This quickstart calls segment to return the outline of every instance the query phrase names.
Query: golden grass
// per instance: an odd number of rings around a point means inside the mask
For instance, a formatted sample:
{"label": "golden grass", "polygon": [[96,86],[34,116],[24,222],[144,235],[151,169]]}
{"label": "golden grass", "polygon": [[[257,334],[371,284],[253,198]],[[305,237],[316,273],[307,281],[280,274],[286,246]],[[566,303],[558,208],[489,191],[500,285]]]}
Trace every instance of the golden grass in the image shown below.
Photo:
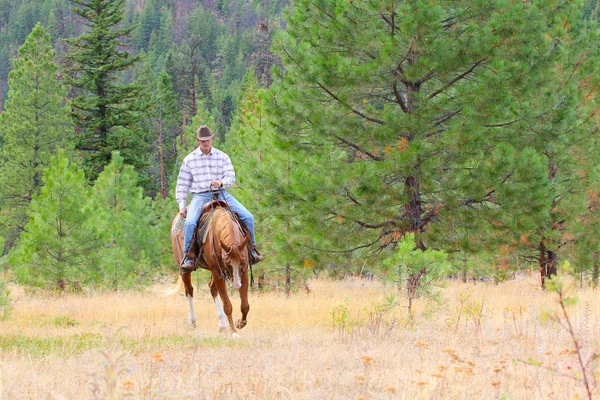
{"label": "golden grass", "polygon": [[[99,398],[192,399],[488,399],[585,398],[585,390],[577,376],[579,369],[571,337],[551,316],[558,310],[556,294],[541,291],[532,277],[499,285],[450,283],[441,290],[441,302],[417,300],[415,320],[410,324],[402,294],[398,307],[385,309],[386,297],[396,295],[395,290],[372,281],[311,281],[311,294],[300,292],[288,298],[280,293],[251,293],[248,326],[240,331],[241,341],[218,333],[216,311],[205,284],[197,290],[195,303],[199,327],[193,331],[187,327],[187,302],[183,297],[163,298],[157,294],[171,285],[159,285],[144,293],[133,292],[74,295],[27,294],[20,288],[13,288],[14,303],[10,312],[0,322],[0,399],[60,399]],[[580,290],[578,303],[569,310],[587,358],[598,348],[600,301],[596,290]],[[239,299],[235,297],[235,318],[239,317]]]}

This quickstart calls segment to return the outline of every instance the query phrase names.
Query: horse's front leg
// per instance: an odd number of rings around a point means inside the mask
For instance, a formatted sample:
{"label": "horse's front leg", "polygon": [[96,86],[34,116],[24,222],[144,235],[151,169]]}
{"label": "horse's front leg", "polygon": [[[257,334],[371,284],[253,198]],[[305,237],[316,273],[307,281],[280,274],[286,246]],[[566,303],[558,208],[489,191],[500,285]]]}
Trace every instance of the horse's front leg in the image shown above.
{"label": "horse's front leg", "polygon": [[227,319],[223,308],[223,304],[219,295],[217,285],[216,287],[215,279],[212,275],[209,282],[209,286],[211,294],[215,302],[216,307],[217,315],[219,319],[219,331],[222,332],[226,330],[228,326]]}
{"label": "horse's front leg", "polygon": [[192,328],[196,328],[196,316],[194,310],[193,299],[193,295],[194,289],[191,280],[191,272],[187,271],[181,271],[181,278],[184,284],[186,297],[187,297],[189,306],[189,322]]}
{"label": "horse's front leg", "polygon": [[241,302],[241,308],[242,318],[238,320],[236,325],[239,330],[246,326],[247,322],[247,315],[249,311],[250,306],[248,300],[248,289],[249,285],[248,282],[248,273],[243,273],[241,280],[241,286],[239,290]]}
{"label": "horse's front leg", "polygon": [[223,311],[227,318],[232,336],[239,337],[233,321],[232,314],[232,304],[227,293],[226,284],[225,279],[220,276],[213,276],[214,282],[217,288],[218,294],[222,302]]}

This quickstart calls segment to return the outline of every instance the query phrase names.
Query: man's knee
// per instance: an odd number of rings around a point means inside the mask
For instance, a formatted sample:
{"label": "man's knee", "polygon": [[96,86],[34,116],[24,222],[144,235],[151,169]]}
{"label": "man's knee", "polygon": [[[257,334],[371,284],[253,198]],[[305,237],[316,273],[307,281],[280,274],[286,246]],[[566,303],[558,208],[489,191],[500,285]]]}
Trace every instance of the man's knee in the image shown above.
{"label": "man's knee", "polygon": [[192,231],[196,228],[197,222],[195,221],[186,221],[186,222],[184,225],[184,232],[187,231],[192,230]]}
{"label": "man's knee", "polygon": [[254,221],[254,217],[252,213],[246,210],[240,214],[240,218],[244,220],[253,221]]}

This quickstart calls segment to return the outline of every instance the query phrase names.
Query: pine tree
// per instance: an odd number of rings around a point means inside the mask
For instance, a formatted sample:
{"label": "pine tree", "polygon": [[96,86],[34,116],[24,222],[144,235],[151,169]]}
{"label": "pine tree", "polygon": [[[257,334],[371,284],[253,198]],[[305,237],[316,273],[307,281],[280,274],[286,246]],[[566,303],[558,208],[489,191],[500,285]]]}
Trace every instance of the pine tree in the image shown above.
{"label": "pine tree", "polygon": [[68,40],[70,50],[67,57],[73,64],[70,68],[69,82],[78,90],[77,95],[72,102],[73,110],[72,115],[78,130],[77,148],[84,152],[84,166],[89,179],[94,180],[110,160],[111,152],[118,149],[128,149],[123,154],[127,162],[140,169],[147,164],[147,149],[144,139],[134,127],[140,110],[137,106],[141,93],[140,86],[135,82],[124,85],[119,82],[119,72],[129,69],[140,59],[139,55],[133,56],[122,47],[136,26],[120,27],[124,17],[122,6],[126,0],[71,0],[77,6],[71,10],[84,19],[88,29],[78,37]]}
{"label": "pine tree", "polygon": [[[532,138],[548,124],[547,118],[562,118],[561,126],[576,125],[583,117],[570,101],[561,101],[581,89],[567,81],[573,66],[561,64],[569,59],[570,42],[577,42],[579,13],[575,5],[550,1],[542,10],[532,3],[480,2],[454,1],[450,2],[316,1],[306,0],[295,3],[285,31],[274,43],[286,70],[278,73],[278,83],[271,92],[270,108],[282,148],[307,153],[306,167],[312,172],[292,171],[290,187],[281,189],[294,205],[305,209],[303,227],[315,233],[303,245],[328,251],[374,250],[363,257],[377,255],[377,251],[393,247],[406,234],[414,231],[416,248],[445,247],[452,226],[462,226],[473,240],[490,240],[489,231],[502,232],[494,239],[506,242],[533,228],[550,214],[551,198],[548,161]],[[545,137],[548,143],[569,132],[560,129]]]}
{"label": "pine tree", "polygon": [[49,14],[48,19],[48,24],[47,22],[48,32],[52,41],[52,45],[55,46],[57,38],[59,38],[61,34],[59,21],[57,19],[56,14],[53,9]]}
{"label": "pine tree", "polygon": [[[596,108],[597,97],[595,93],[600,84],[597,78],[600,55],[596,45],[599,39],[600,32],[579,19],[571,29],[578,33],[568,47],[574,51],[564,51],[560,59],[560,68],[548,71],[547,78],[560,83],[560,91],[548,86],[549,91],[540,90],[534,102],[540,109],[545,110],[539,124],[535,126],[531,125],[527,144],[539,153],[547,167],[548,196],[545,216],[534,221],[534,225],[527,229],[516,226],[512,228],[521,233],[518,246],[528,248],[524,256],[529,259],[533,254],[540,270],[540,281],[543,288],[546,279],[558,273],[558,267],[561,254],[571,254],[581,259],[579,255],[573,254],[574,246],[578,241],[585,240],[585,231],[582,227],[581,218],[586,214],[587,198],[596,185],[593,171],[598,147],[596,136],[597,129]],[[572,269],[577,273],[589,269],[589,264],[581,263]],[[590,250],[575,246],[577,250],[590,254]]]}
{"label": "pine tree", "polygon": [[8,23],[9,19],[13,7],[10,0],[0,0],[0,25],[3,29]]}
{"label": "pine tree", "polygon": [[49,37],[38,23],[34,28],[23,45],[19,49],[15,67],[9,74],[9,85],[10,89],[5,109],[0,118],[0,136],[4,136],[4,143],[0,155],[0,223],[2,234],[6,240],[5,250],[10,248],[28,220],[27,208],[34,194],[38,192],[43,184],[42,179],[43,171],[58,148],[71,148],[73,129],[68,116],[68,110],[65,104],[67,90],[57,78],[58,65],[54,61],[55,53],[51,46]]}
{"label": "pine tree", "polygon": [[[569,257],[574,261],[576,266],[581,266],[578,270],[572,271],[582,284],[586,273],[589,281],[593,287],[597,287],[600,282],[600,244],[597,239],[600,235],[600,225],[599,221],[600,207],[600,169],[597,165],[593,165],[592,167],[585,171],[585,177],[589,184],[585,193],[586,197],[585,202],[586,211],[576,218],[578,222],[573,249],[574,257]],[[598,143],[593,147],[597,148]]]}
{"label": "pine tree", "polygon": [[227,37],[229,38],[224,38],[221,52],[223,65],[223,71],[220,83],[224,86],[231,85],[234,81],[243,79],[246,69],[244,62],[244,55],[241,50],[241,41],[239,37]]}
{"label": "pine tree", "polygon": [[35,25],[41,20],[40,5],[38,1],[24,0],[17,9],[14,21],[13,31],[11,28],[11,33],[18,44],[24,42],[26,38],[32,30]]}
{"label": "pine tree", "polygon": [[146,65],[143,79],[149,89],[150,105],[145,114],[143,123],[144,129],[149,131],[154,143],[152,151],[152,166],[149,170],[150,190],[146,192],[152,197],[159,193],[165,199],[168,195],[169,180],[171,180],[177,158],[176,143],[177,139],[181,134],[181,114],[178,108],[177,95],[174,91],[170,76],[164,68],[156,79]]}
{"label": "pine tree", "polygon": [[164,57],[164,56],[168,54],[174,44],[173,35],[173,16],[171,11],[168,7],[161,13],[160,28],[158,32],[158,39],[156,45],[152,49],[156,53]]}
{"label": "pine tree", "polygon": [[201,99],[207,108],[212,111],[215,105],[214,99],[212,69],[217,64],[218,54],[217,40],[219,33],[219,27],[215,17],[211,12],[201,9],[197,9],[190,18],[189,38],[173,50],[169,73],[178,79],[174,80],[175,87],[182,98],[182,109],[185,114],[191,116],[195,115],[198,107],[198,103]]}
{"label": "pine tree", "polygon": [[62,149],[52,158],[50,166],[46,169],[43,177],[44,185],[39,195],[35,195],[29,207],[30,219],[16,249],[11,256],[11,263],[20,283],[39,286],[63,287],[68,286],[76,288],[81,284],[93,281],[96,274],[94,255],[100,243],[97,228],[89,223],[89,217],[94,211],[86,206],[89,190],[82,170],[74,163],[70,163],[65,153]]}
{"label": "pine tree", "polygon": [[267,0],[260,1],[256,1],[256,7],[259,9],[260,19],[259,25],[254,38],[256,49],[257,47],[254,63],[253,63],[259,78],[265,87],[269,87],[272,81],[271,72],[271,67],[273,66],[275,58],[271,51],[272,39],[277,28],[276,22],[271,18],[271,14]]}
{"label": "pine tree", "polygon": [[584,18],[589,19],[593,17],[593,14],[597,6],[597,0],[584,0],[583,3],[582,7],[582,11]]}
{"label": "pine tree", "polygon": [[137,185],[138,175],[131,166],[125,164],[123,158],[117,151],[113,152],[111,164],[107,165],[94,183],[90,205],[94,212],[90,222],[102,232],[104,240],[104,246],[98,251],[103,284],[115,290],[132,285],[145,283],[150,276],[152,269],[158,262],[158,247],[156,241],[157,237],[153,223],[155,218],[152,208],[150,199],[143,195],[143,189]]}
{"label": "pine tree", "polygon": [[261,90],[253,69],[249,69],[245,76],[240,90],[239,107],[236,120],[228,133],[224,149],[231,156],[236,172],[236,187],[234,191],[235,197],[252,212],[255,218],[257,241],[260,251],[268,255],[267,262],[258,265],[255,275],[259,276],[264,275],[285,277],[286,282],[306,280],[306,274],[311,272],[315,266],[312,255],[305,248],[297,246],[289,239],[296,225],[300,221],[296,213],[296,207],[290,205],[279,189],[291,183],[289,177],[292,169],[299,170],[304,168],[289,151],[273,151],[276,133],[269,124],[264,108],[265,92]]}
{"label": "pine tree", "polygon": [[147,51],[152,33],[158,31],[160,28],[160,22],[159,11],[160,3],[155,0],[148,0],[144,6],[140,19],[140,26],[137,32],[136,46],[138,50]]}

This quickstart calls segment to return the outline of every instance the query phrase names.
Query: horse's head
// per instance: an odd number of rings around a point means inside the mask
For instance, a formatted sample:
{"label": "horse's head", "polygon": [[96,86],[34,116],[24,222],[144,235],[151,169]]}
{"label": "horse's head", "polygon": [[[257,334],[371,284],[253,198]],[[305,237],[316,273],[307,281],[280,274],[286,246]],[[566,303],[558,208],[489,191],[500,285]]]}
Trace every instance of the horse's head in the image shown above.
{"label": "horse's head", "polygon": [[233,272],[233,288],[238,289],[241,287],[241,275],[247,272],[249,261],[249,256],[247,246],[249,238],[245,237],[241,243],[229,245],[222,240],[220,242],[222,250],[222,259],[228,269],[230,268]]}

